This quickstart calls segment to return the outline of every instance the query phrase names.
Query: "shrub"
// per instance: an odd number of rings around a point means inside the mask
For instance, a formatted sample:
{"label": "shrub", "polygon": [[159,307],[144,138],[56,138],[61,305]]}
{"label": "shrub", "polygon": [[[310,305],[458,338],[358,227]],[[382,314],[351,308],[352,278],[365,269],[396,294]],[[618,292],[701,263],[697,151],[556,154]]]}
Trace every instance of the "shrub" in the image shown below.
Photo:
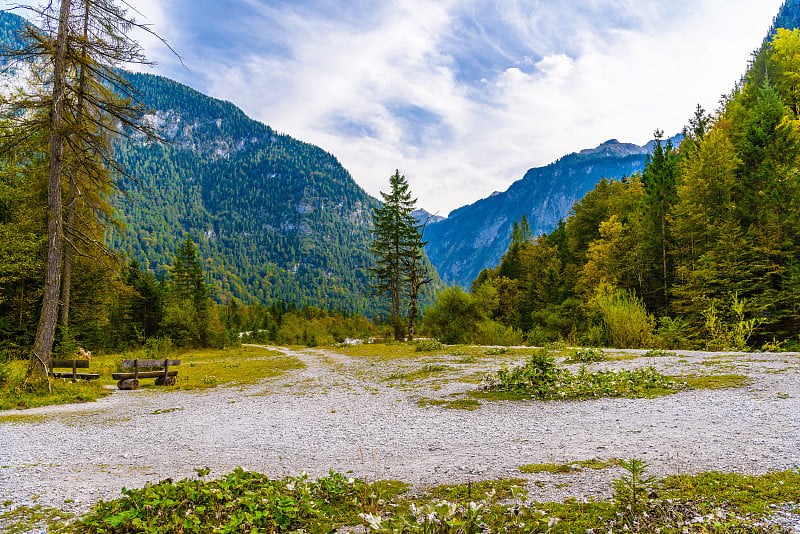
{"label": "shrub", "polygon": [[717,309],[716,303],[711,302],[709,306],[703,313],[707,337],[707,349],[712,350],[748,350],[748,341],[763,320],[754,318],[745,319],[746,299],[739,299],[735,292],[731,297],[730,310],[727,317]]}
{"label": "shrub", "polygon": [[693,347],[695,344],[692,340],[688,324],[682,318],[659,317],[658,322],[658,327],[655,332],[653,338],[653,344],[659,348],[668,349],[684,349]]}
{"label": "shrub", "polygon": [[625,290],[614,290],[607,287],[599,290],[592,302],[601,315],[607,339],[611,346],[618,348],[639,348],[650,344],[655,321],[653,317],[648,313],[642,301],[632,292]]}
{"label": "shrub", "polygon": [[473,342],[477,335],[478,324],[487,318],[477,298],[457,287],[451,287],[439,293],[435,305],[426,314],[423,320],[426,327],[431,334],[442,342],[448,344],[464,344]]}
{"label": "shrub", "polygon": [[524,334],[518,329],[511,326],[507,326],[492,320],[486,320],[479,323],[477,327],[477,333],[474,342],[480,345],[501,345],[505,346],[516,345],[522,345],[524,338]]}

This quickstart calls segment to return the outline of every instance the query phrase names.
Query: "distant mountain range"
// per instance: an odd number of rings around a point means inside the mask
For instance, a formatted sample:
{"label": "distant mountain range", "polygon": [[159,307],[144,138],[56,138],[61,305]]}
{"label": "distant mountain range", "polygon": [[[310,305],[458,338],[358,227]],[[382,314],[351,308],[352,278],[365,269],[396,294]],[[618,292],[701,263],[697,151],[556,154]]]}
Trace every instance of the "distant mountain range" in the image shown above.
{"label": "distant mountain range", "polygon": [[[483,268],[496,266],[509,245],[512,225],[525,215],[535,236],[551,231],[561,219],[565,218],[573,204],[596,185],[601,178],[620,178],[643,169],[648,154],[652,153],[654,142],[641,146],[612,139],[594,148],[565,156],[548,166],[529,169],[522,179],[515,182],[504,192],[497,193],[454,211],[445,219],[428,225],[425,235],[428,256],[445,282],[468,287]],[[680,140],[679,136],[671,139],[676,145]]]}
{"label": "distant mountain range", "polygon": [[[454,211],[446,219],[429,225],[426,230],[427,254],[445,282],[468,287],[483,268],[496,266],[509,244],[512,224],[525,214],[535,235],[548,232],[556,226],[559,220],[567,216],[570,208],[603,177],[609,179],[621,177],[643,169],[647,154],[652,151],[653,142],[640,146],[611,139],[595,148],[568,155],[547,166],[530,169],[521,180],[513,183],[505,192],[497,193]],[[786,0],[780,8],[763,43],[766,44],[779,28],[800,28],[800,0]],[[677,145],[679,136],[671,140]]]}

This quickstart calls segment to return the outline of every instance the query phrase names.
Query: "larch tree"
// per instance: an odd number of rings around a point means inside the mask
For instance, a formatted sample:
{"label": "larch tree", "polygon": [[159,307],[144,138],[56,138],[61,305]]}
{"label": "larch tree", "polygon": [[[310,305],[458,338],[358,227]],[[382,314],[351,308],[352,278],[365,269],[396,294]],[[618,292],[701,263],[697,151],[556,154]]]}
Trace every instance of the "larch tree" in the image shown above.
{"label": "larch tree", "polygon": [[[138,23],[112,0],[60,0],[57,11],[53,2],[42,8],[28,8],[42,21],[42,29],[28,25],[23,39],[26,44],[19,49],[4,52],[6,57],[29,67],[32,75],[27,88],[2,104],[2,114],[11,124],[0,141],[4,151],[12,151],[40,132],[49,132],[47,172],[47,257],[43,299],[37,331],[31,354],[31,373],[39,371],[46,376],[61,306],[63,322],[69,322],[69,290],[73,253],[96,256],[99,251],[110,255],[102,240],[102,228],[111,212],[108,197],[117,176],[125,172],[114,158],[112,144],[115,137],[140,134],[149,139],[158,139],[156,132],[141,118],[144,110],[135,100],[134,93],[121,68],[134,64],[147,64],[140,45],[126,34],[134,27],[152,33],[149,28]],[[62,191],[67,191],[65,220]]]}

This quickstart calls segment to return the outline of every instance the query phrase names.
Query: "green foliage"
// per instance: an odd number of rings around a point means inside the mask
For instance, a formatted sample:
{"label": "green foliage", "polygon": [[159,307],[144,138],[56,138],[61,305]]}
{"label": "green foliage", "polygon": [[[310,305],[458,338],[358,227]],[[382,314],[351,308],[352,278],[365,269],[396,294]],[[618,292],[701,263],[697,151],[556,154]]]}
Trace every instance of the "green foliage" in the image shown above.
{"label": "green foliage", "polygon": [[436,340],[419,340],[414,343],[414,350],[417,352],[423,352],[438,351],[443,349],[442,343]]}
{"label": "green foliage", "polygon": [[245,342],[262,343],[274,343],[286,345],[324,346],[342,342],[346,339],[367,339],[379,334],[381,328],[364,317],[337,312],[330,312],[310,305],[299,310],[293,306],[282,303],[275,303],[269,307],[254,305],[239,308],[236,317],[228,320],[239,324],[240,331],[245,331],[240,340]]}
{"label": "green foliage", "polygon": [[655,321],[645,308],[641,300],[632,292],[624,290],[614,290],[610,288],[600,288],[593,299],[592,304],[598,311],[605,329],[605,335],[610,345],[616,348],[639,348],[650,345]]}
{"label": "green foliage", "polygon": [[671,378],[660,374],[651,367],[629,371],[598,371],[590,373],[583,365],[577,373],[556,366],[554,357],[546,349],[540,349],[534,353],[524,365],[510,369],[502,369],[485,377],[487,391],[507,392],[528,395],[542,400],[571,399],[584,399],[604,397],[642,397],[674,392],[684,387]]}
{"label": "green foliage", "polygon": [[586,363],[584,364],[600,362],[607,360],[607,358],[602,350],[595,348],[584,348],[582,349],[573,349],[568,352],[568,356],[565,362],[574,363]]}
{"label": "green foliage", "polygon": [[[800,500],[800,474],[790,471],[751,476],[715,472],[672,476],[657,482],[646,475],[646,464],[636,459],[623,462],[613,459],[606,462],[591,460],[576,463],[592,469],[622,464],[628,473],[616,481],[614,499],[604,502],[586,502],[540,503],[527,500],[523,480],[490,480],[435,487],[408,495],[406,483],[382,480],[371,484],[333,472],[313,482],[304,476],[275,480],[239,469],[215,481],[188,479],[175,482],[169,479],[134,490],[124,490],[122,499],[98,503],[85,517],[75,520],[53,509],[17,507],[5,501],[0,522],[9,532],[25,532],[48,525],[48,531],[74,534],[138,532],[294,532],[323,533],[354,527],[381,534],[496,532],[505,534],[627,531],[677,533],[730,533],[773,534],[779,530],[761,521],[772,511],[769,505],[783,505]],[[542,466],[548,471],[562,471],[564,467],[551,464]],[[201,479],[209,474],[209,469],[194,469]]]}
{"label": "green foliage", "polygon": [[81,518],[73,532],[86,533],[161,532],[179,530],[185,533],[209,532],[209,526],[227,532],[291,532],[300,529],[310,533],[327,534],[338,523],[352,523],[366,499],[375,499],[376,487],[332,472],[328,477],[312,482],[305,476],[276,480],[237,468],[235,471],[217,480],[207,482],[185,479],[178,482],[166,481],[136,490],[123,490],[124,498],[109,502],[100,502],[91,513]]}
{"label": "green foliage", "polygon": [[[520,223],[511,228],[511,244],[496,268],[483,270],[473,283],[473,290],[488,284],[497,290],[499,304],[488,318],[506,326],[518,328],[530,343],[539,344],[557,340],[621,347],[659,346],[667,349],[705,347],[741,349],[794,338],[800,319],[800,266],[796,258],[800,245],[800,127],[800,30],[777,30],[759,51],[743,83],[721,102],[721,108],[711,116],[698,106],[683,132],[685,137],[679,148],[662,141],[662,132],[657,131],[653,151],[641,173],[617,180],[603,179],[574,205],[567,219],[546,235],[523,237]],[[791,21],[796,7],[786,4],[779,19]],[[747,314],[736,312],[737,300],[747,303]]]}
{"label": "green foliage", "polygon": [[376,294],[388,299],[390,312],[389,319],[394,331],[394,337],[397,342],[405,339],[401,314],[407,299],[408,303],[408,338],[415,337],[415,322],[419,314],[418,305],[418,295],[422,287],[433,280],[427,276],[427,268],[423,259],[425,242],[421,239],[425,228],[412,215],[417,200],[412,198],[406,178],[397,171],[390,178],[390,193],[381,193],[383,203],[373,209],[373,238],[370,249],[375,259],[374,264],[369,270],[373,278],[373,288]]}
{"label": "green foliage", "polygon": [[[0,363],[0,410],[27,408],[57,404],[81,403],[93,401],[111,394],[112,392],[102,387],[102,382],[95,380],[80,380],[73,383],[69,380],[53,379],[47,380],[43,378],[26,378],[28,362],[23,360],[14,360],[4,363]],[[99,364],[86,371],[96,373],[101,369]],[[109,367],[108,373],[112,372]]]}
{"label": "green foliage", "polygon": [[498,355],[509,354],[513,352],[511,348],[505,347],[492,347],[492,348],[487,349],[486,354],[492,356]]}
{"label": "green foliage", "polygon": [[522,339],[521,333],[512,328],[506,328],[495,323],[489,317],[498,306],[497,293],[491,285],[484,285],[474,294],[465,292],[460,287],[450,287],[440,292],[437,296],[436,304],[426,312],[423,321],[425,328],[435,337],[445,344],[467,344],[471,343],[490,344],[518,344]]}
{"label": "green foliage", "polygon": [[757,318],[745,319],[746,299],[739,299],[737,294],[731,296],[730,312],[731,320],[725,320],[718,310],[714,302],[710,303],[709,307],[702,312],[705,322],[707,346],[709,350],[747,350],[749,340],[762,320]]}
{"label": "green foliage", "polygon": [[641,459],[634,458],[630,460],[621,462],[621,466],[628,472],[614,482],[614,499],[617,509],[622,512],[621,523],[623,528],[637,530],[639,518],[650,498],[649,496],[656,478],[645,474],[649,465]]}

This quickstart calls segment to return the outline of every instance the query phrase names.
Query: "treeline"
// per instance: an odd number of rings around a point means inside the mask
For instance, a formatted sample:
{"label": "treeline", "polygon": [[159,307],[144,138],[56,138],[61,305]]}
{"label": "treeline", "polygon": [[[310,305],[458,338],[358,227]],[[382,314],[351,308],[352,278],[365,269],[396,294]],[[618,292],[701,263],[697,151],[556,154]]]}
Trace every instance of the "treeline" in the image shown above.
{"label": "treeline", "polygon": [[334,156],[313,145],[293,139],[252,120],[232,104],[215,100],[173,81],[152,75],[133,74],[129,77],[147,108],[158,110],[159,131],[171,140],[169,144],[125,142],[115,145],[115,156],[132,176],[119,184],[124,194],[114,198],[114,205],[127,230],[110,236],[113,247],[147,264],[159,274],[164,273],[175,243],[189,233],[203,256],[210,259],[205,267],[221,296],[268,303],[278,300],[376,316],[381,303],[366,292],[370,282],[366,267],[371,263],[369,217],[376,202],[358,186]]}
{"label": "treeline", "polygon": [[661,141],[661,132],[643,172],[621,180],[604,180],[574,205],[567,219],[549,234],[533,238],[524,219],[515,225],[511,245],[496,268],[485,270],[473,283],[469,296],[451,289],[429,315],[436,327],[436,318],[457,300],[472,304],[473,324],[482,324],[485,331],[492,323],[509,329],[506,334],[536,344],[562,339],[587,345],[731,348],[796,343],[800,321],[800,88],[800,31],[778,30],[774,39],[755,57],[747,78],[723,102],[715,116],[709,116],[699,107],[687,126],[679,148]]}
{"label": "treeline", "polygon": [[[164,275],[158,277],[135,260],[117,269],[97,259],[82,258],[76,266],[72,290],[70,327],[60,326],[53,351],[56,356],[70,357],[79,346],[95,351],[114,351],[139,347],[150,339],[169,338],[176,347],[224,347],[246,342],[257,342],[312,346],[332,344],[348,338],[362,339],[380,334],[380,328],[362,316],[328,311],[312,306],[298,307],[294,304],[277,301],[270,304],[244,304],[235,298],[223,303],[216,302],[196,246],[188,237],[174,253],[170,267]],[[26,358],[36,329],[44,264],[42,228],[25,235],[30,241],[22,242],[19,234],[5,233],[17,224],[5,223],[0,226],[4,233],[0,246],[5,258],[0,267],[0,360]],[[4,206],[8,196],[0,199],[0,206]]]}

